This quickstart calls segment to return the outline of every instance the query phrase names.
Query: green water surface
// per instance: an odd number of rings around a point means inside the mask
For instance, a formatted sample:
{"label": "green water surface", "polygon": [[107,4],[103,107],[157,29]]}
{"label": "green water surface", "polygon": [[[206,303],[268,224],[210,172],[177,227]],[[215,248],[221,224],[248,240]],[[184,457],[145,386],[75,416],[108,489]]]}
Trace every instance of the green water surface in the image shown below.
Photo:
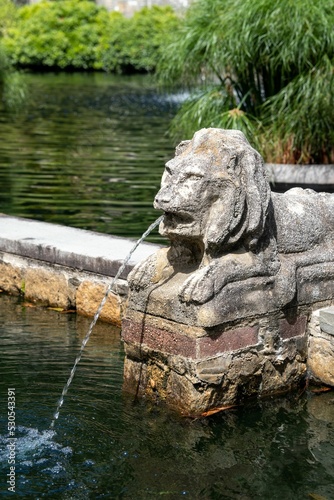
{"label": "green water surface", "polygon": [[[281,500],[334,499],[334,392],[317,395],[311,392],[260,402],[203,419],[192,420],[174,415],[161,405],[137,400],[122,392],[123,352],[119,330],[103,323],[98,323],[86,348],[56,425],[54,434],[48,430],[56,405],[90,321],[80,316],[26,306],[16,299],[0,294],[0,463],[0,496],[30,499],[50,498],[61,499],[176,499],[185,497],[190,499]],[[16,495],[6,491],[6,476],[8,472],[7,391],[10,386],[16,389]]]}
{"label": "green water surface", "polygon": [[162,93],[148,76],[120,77],[100,73],[76,74],[57,74],[25,75],[29,91],[29,99],[25,110],[15,119],[0,109],[0,211],[4,213],[129,237],[137,238],[158,215],[152,206],[154,197],[159,188],[164,163],[174,155],[174,145],[166,134],[170,121],[182,99],[180,95]]}

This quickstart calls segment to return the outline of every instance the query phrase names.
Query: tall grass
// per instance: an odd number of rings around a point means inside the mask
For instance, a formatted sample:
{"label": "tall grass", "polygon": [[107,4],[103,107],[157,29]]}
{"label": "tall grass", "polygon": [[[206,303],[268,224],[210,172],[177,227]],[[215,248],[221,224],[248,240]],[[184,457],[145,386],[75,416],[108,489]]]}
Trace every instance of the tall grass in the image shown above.
{"label": "tall grass", "polygon": [[159,77],[162,82],[172,85],[180,82],[197,90],[182,108],[173,123],[173,131],[175,136],[189,135],[196,129],[203,126],[234,127],[243,130],[253,143],[260,148],[267,159],[278,162],[310,163],[334,161],[333,149],[334,143],[334,0],[195,0],[173,42],[164,48],[164,56],[159,67]]}

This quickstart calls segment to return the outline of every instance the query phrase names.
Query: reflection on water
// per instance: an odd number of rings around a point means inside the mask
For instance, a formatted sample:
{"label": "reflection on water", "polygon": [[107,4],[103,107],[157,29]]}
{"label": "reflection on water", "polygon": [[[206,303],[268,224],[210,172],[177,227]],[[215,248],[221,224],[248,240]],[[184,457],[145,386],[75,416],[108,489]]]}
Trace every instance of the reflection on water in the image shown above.
{"label": "reflection on water", "polygon": [[[16,299],[0,294],[0,339],[1,349],[0,384],[1,402],[6,400],[8,387],[16,387],[17,453],[17,493],[25,498],[100,499],[131,499],[164,498],[271,500],[334,499],[334,392],[317,395],[309,393],[300,396],[271,400],[197,420],[184,419],[145,401],[135,402],[131,396],[122,394],[123,351],[118,330],[106,324],[98,323],[87,346],[56,427],[55,435],[48,429],[56,403],[90,321],[80,316],[24,306]],[[1,450],[6,445],[6,405],[1,403]],[[4,479],[8,467],[5,454],[1,452],[2,465],[1,474]]]}
{"label": "reflection on water", "polygon": [[[152,206],[154,196],[158,189],[165,161],[173,155],[173,146],[166,134],[170,120],[184,96],[160,94],[147,76],[119,77],[103,74],[44,74],[39,75],[27,75],[31,97],[26,113],[20,120],[12,121],[0,108],[0,211],[12,215],[27,217],[124,236],[138,237],[157,216]],[[151,241],[158,238],[152,235]]]}

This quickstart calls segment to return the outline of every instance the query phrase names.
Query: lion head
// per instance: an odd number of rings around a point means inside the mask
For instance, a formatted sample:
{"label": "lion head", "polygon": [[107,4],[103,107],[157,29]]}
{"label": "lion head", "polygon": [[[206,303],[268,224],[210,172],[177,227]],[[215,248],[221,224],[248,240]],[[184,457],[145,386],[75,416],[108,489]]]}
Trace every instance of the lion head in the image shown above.
{"label": "lion head", "polygon": [[265,175],[262,157],[249,143],[241,131],[210,128],[198,131],[191,140],[182,142],[176,149],[175,157],[166,163],[166,167],[162,177],[161,188],[155,198],[154,207],[165,212],[165,217],[160,226],[160,233],[172,240],[195,240],[201,242],[207,254],[220,252],[242,244],[247,250],[256,248],[258,240],[263,232],[270,198],[270,187]]}

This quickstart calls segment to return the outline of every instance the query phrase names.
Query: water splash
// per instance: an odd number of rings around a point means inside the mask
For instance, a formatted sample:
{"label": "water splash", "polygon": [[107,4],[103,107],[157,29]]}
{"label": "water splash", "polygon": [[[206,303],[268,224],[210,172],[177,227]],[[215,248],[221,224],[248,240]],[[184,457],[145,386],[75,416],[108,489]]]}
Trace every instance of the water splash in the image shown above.
{"label": "water splash", "polygon": [[96,312],[88,330],[82,342],[80,350],[76,358],[68,379],[64,387],[50,425],[50,429],[53,429],[57,420],[66,395],[74,377],[77,366],[81,359],[84,349],[88,342],[93,329],[96,323],[107,300],[109,294],[112,290],[118,278],[124,270],[133,253],[142,242],[164,218],[162,214],[155,222],[151,224],[138,241],[136,242],[131,250],[124,260],[123,263],[109,285],[101,302]]}

